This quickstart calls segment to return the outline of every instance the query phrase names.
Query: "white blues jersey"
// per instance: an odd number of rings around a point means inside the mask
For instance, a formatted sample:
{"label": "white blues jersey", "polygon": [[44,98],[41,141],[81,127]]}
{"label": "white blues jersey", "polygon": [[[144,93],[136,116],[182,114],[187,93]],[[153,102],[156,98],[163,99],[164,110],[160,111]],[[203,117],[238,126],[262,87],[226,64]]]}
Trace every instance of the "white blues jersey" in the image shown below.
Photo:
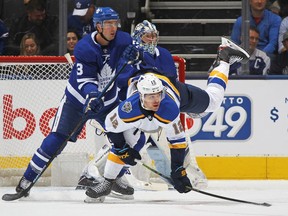
{"label": "white blues jersey", "polygon": [[[156,112],[143,109],[140,102],[140,96],[138,92],[136,92],[131,96],[124,101],[120,103],[118,107],[117,107],[107,115],[105,122],[105,129],[110,132],[118,133],[123,132],[130,129],[137,128],[145,132],[154,132],[165,128],[166,136],[170,144],[170,148],[174,148],[178,149],[187,147],[185,138],[185,134],[180,120],[179,99],[179,92],[173,85],[166,77],[160,75],[156,75],[163,83],[163,84],[167,89],[165,96],[162,100],[159,108]],[[132,85],[137,78],[132,78]]]}

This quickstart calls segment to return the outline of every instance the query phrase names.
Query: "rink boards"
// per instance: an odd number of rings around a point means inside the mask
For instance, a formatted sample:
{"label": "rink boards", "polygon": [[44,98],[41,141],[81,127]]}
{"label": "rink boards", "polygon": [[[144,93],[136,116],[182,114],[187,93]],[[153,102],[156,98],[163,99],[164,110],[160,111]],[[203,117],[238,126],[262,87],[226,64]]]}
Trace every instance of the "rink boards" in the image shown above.
{"label": "rink boards", "polygon": [[[188,120],[191,127],[188,131],[192,138],[192,145],[199,164],[209,179],[288,179],[288,95],[287,79],[274,79],[266,80],[229,80],[225,98],[220,110],[201,119]],[[52,124],[52,118],[45,121],[45,111],[56,108],[62,96],[66,81],[53,81],[49,80],[41,81],[21,80],[9,81],[0,81],[1,108],[0,106],[1,120],[0,139],[0,168],[13,168],[21,166],[26,166],[32,154],[44,137],[43,128]],[[94,136],[94,128],[87,126],[84,134],[77,144],[68,145],[67,151],[76,152],[83,151],[93,155],[98,142],[102,144],[101,138]],[[15,136],[26,128],[28,123],[21,116],[4,123],[4,112],[7,108],[13,111],[21,109],[25,111],[35,118],[36,125],[31,133],[27,134],[23,137]],[[188,80],[187,82],[205,89],[206,80]],[[11,135],[3,134],[7,127],[13,127],[17,131]],[[16,162],[10,164],[11,159]],[[18,163],[24,159],[24,163]]]}

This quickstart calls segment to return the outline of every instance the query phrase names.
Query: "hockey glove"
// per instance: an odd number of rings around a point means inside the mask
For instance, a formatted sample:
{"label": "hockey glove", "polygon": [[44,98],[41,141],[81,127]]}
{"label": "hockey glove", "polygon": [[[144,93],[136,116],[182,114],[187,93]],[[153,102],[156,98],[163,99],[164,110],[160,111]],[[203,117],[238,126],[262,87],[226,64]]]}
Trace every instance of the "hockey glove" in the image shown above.
{"label": "hockey glove", "polygon": [[175,170],[171,172],[171,177],[174,183],[174,188],[180,193],[186,193],[192,190],[192,186],[190,181],[188,177],[187,176],[186,170],[181,166],[182,167],[179,167]]}
{"label": "hockey glove", "polygon": [[140,52],[135,46],[131,45],[130,45],[127,47],[126,48],[123,53],[123,57],[127,62],[129,61],[133,61],[135,63],[139,60]]}
{"label": "hockey glove", "polygon": [[102,99],[98,97],[100,93],[101,92],[90,92],[86,97],[86,99],[84,107],[84,113],[91,117],[95,116],[104,106],[104,103]]}
{"label": "hockey glove", "polygon": [[121,160],[126,164],[133,166],[137,164],[137,161],[136,163],[135,159],[140,160],[142,159],[141,156],[138,151],[137,151],[132,148],[131,149],[128,145],[128,147],[126,147],[120,150],[116,149],[118,150],[114,149],[116,150],[116,153]]}

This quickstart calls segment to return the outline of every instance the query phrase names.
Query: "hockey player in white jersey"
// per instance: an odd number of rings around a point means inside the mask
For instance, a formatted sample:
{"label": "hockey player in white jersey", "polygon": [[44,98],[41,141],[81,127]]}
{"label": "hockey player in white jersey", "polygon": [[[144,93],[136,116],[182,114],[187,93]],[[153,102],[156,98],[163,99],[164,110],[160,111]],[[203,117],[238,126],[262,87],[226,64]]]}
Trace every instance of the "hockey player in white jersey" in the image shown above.
{"label": "hockey player in white jersey", "polygon": [[[190,191],[192,186],[187,174],[184,166],[185,150],[187,147],[185,136],[179,117],[180,112],[179,107],[179,92],[171,82],[166,78],[160,75],[155,75],[149,74],[139,77],[137,85],[137,91],[130,97],[124,101],[107,116],[105,122],[105,128],[108,132],[113,146],[108,158],[105,168],[104,176],[105,180],[94,187],[90,188],[86,191],[86,195],[91,198],[97,198],[108,195],[123,167],[127,165],[135,165],[141,157],[139,151],[145,143],[145,137],[144,132],[151,132],[164,127],[171,152],[171,177],[174,182],[174,186],[177,191],[181,193],[185,193]],[[250,55],[247,52],[226,38],[222,38],[222,43],[219,47],[219,52],[213,69],[209,76],[206,91],[209,96],[210,100],[206,105],[204,112],[210,112],[220,107],[221,105],[228,80],[229,68],[230,64],[244,60],[247,61]]]}
{"label": "hockey player in white jersey", "polygon": [[[181,96],[180,105],[180,112],[192,112],[196,113],[201,112],[204,110],[209,98],[206,92],[198,87],[182,83],[177,80],[177,71],[172,56],[168,50],[159,46],[158,47],[159,33],[155,25],[146,20],[136,25],[136,27],[132,35],[133,43],[135,45],[131,45],[127,48],[135,51],[134,53],[141,51],[141,60],[136,63],[138,64],[129,65],[119,76],[117,80],[119,89],[121,90],[119,94],[121,99],[125,101],[127,91],[129,78],[137,75],[143,73],[148,70],[155,70],[159,73],[169,78],[179,91]],[[99,178],[98,173],[103,174],[103,167],[107,156],[96,154],[95,160],[91,161],[85,169],[80,177],[78,184],[77,189],[84,189],[98,183]],[[191,178],[193,186],[199,188],[207,187],[207,180],[204,173],[202,171],[198,166],[194,155],[187,148],[185,163],[190,164],[188,173]],[[154,137],[153,133],[148,141],[149,142],[155,144],[159,147],[159,155],[162,154],[163,158],[167,158],[166,163],[169,163],[169,150],[165,144],[161,145]],[[156,168],[158,168],[158,164],[156,161]],[[96,159],[100,156],[101,160]],[[129,177],[133,174],[125,176]]]}
{"label": "hockey player in white jersey", "polygon": [[[219,108],[219,102],[215,103],[215,99],[213,94],[209,94],[204,90],[192,85],[181,83],[177,80],[177,74],[174,62],[170,53],[165,49],[157,45],[159,33],[154,25],[145,19],[143,22],[137,25],[132,35],[133,40],[143,52],[143,55],[140,62],[125,68],[125,72],[120,74],[118,80],[118,85],[122,91],[126,94],[126,90],[128,85],[126,81],[132,76],[143,73],[147,70],[157,70],[157,73],[167,76],[179,91],[181,99],[180,102],[180,111],[189,113],[190,116],[195,117],[200,117],[209,112],[212,112]],[[187,148],[186,155],[185,164],[190,164],[187,169],[193,187],[200,188],[207,187],[207,180],[204,174],[198,166],[194,155]],[[97,178],[99,177],[88,170],[93,170],[100,168],[100,172],[103,176],[103,168],[107,155],[101,157],[103,161],[97,160],[97,164],[95,161],[91,161],[84,171],[79,180],[77,188],[85,189],[88,186],[92,186],[98,183]],[[165,145],[161,145],[161,143],[157,143],[157,139],[148,140],[154,142],[155,142],[161,151],[159,153],[163,155],[163,158],[167,158],[166,163],[170,163],[169,149]],[[246,59],[248,54],[239,53],[239,58]],[[221,92],[220,98],[224,96],[224,92]],[[224,42],[222,42],[227,44],[227,40],[223,38]],[[210,102],[210,108],[206,108]],[[153,139],[156,136],[152,135]],[[133,45],[131,49],[135,48]],[[156,163],[156,168],[158,167]]]}
{"label": "hockey player in white jersey", "polygon": [[[137,82],[137,91],[133,94],[107,115],[104,126],[108,136],[112,143],[112,148],[105,166],[104,176],[105,180],[94,187],[87,189],[86,194],[92,198],[96,198],[110,194],[113,185],[124,166],[136,165],[135,159],[141,160],[139,152],[145,144],[146,140],[144,132],[153,132],[165,128],[167,139],[170,143],[171,155],[171,167],[172,171],[171,175],[175,183],[174,187],[181,193],[185,193],[190,191],[192,186],[183,166],[185,155],[185,150],[187,147],[185,135],[180,119],[179,104],[179,92],[169,80],[163,76],[148,73],[137,78],[132,79],[132,82]],[[162,82],[166,84],[169,88],[164,87]],[[133,89],[134,84],[131,84],[131,88]]]}

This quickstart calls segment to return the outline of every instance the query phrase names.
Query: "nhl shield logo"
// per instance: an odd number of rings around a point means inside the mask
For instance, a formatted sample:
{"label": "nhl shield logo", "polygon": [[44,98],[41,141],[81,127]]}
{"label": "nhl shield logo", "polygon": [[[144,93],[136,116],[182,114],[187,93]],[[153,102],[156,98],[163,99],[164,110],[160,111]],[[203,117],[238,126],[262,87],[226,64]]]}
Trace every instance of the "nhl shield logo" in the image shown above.
{"label": "nhl shield logo", "polygon": [[130,113],[132,110],[132,105],[130,101],[126,101],[122,107],[121,108],[122,111],[128,113]]}

